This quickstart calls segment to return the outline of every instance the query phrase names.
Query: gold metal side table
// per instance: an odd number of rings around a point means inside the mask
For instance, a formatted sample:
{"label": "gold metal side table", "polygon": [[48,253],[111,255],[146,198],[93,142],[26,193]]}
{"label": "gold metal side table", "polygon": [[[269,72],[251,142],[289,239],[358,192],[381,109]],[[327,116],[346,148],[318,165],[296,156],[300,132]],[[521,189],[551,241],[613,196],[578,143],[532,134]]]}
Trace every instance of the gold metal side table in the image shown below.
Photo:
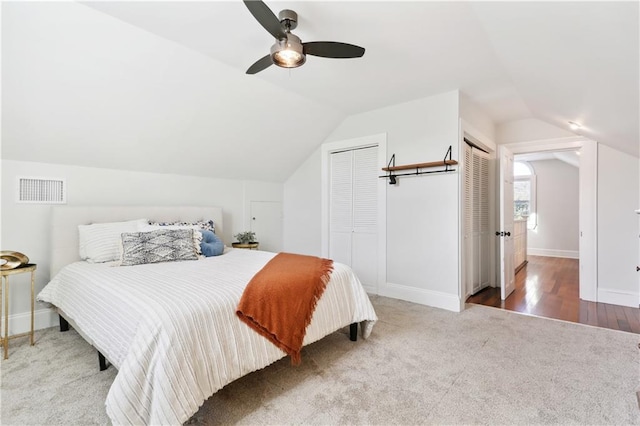
{"label": "gold metal side table", "polygon": [[[2,315],[2,308],[4,311],[4,335],[0,334],[0,345],[4,347],[4,359],[8,359],[8,349],[9,339],[11,339],[30,335],[30,344],[34,346],[34,312],[35,296],[34,292],[35,276],[35,272],[37,268],[37,264],[27,264],[17,268],[5,270],[0,270],[0,274],[2,281],[0,288],[0,318]],[[9,291],[9,276],[19,274],[26,273],[31,272],[31,325],[30,332],[23,333],[10,336],[8,334]],[[4,295],[4,309],[2,304],[2,295]]]}
{"label": "gold metal side table", "polygon": [[258,250],[259,244],[258,242],[244,243],[235,242],[231,244],[233,248],[247,249],[252,250]]}

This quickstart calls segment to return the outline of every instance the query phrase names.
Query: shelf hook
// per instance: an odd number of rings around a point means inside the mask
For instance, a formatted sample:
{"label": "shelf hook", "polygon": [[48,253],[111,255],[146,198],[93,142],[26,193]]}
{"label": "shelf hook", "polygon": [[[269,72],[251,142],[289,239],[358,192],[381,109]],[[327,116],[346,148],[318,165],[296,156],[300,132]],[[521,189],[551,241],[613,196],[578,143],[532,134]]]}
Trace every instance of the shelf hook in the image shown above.
{"label": "shelf hook", "polygon": [[[389,185],[393,185],[397,184],[397,179],[396,175],[394,175],[393,171],[389,170],[388,175],[389,181]],[[394,153],[391,158],[387,165],[387,168],[394,167],[395,167],[395,153]]]}
{"label": "shelf hook", "polygon": [[448,160],[452,160],[452,145],[450,145],[445,155],[443,162],[445,166],[445,170],[446,172],[451,171],[450,166],[447,162],[447,158]]}

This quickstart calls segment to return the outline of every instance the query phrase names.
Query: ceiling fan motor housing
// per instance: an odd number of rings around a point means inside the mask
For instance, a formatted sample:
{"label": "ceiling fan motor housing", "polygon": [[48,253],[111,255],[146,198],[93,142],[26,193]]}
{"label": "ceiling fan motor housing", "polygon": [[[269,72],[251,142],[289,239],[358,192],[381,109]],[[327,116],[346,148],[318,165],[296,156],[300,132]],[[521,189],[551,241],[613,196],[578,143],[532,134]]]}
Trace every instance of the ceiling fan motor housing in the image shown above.
{"label": "ceiling fan motor housing", "polygon": [[297,13],[295,11],[287,9],[283,9],[285,10],[280,11],[278,17],[281,23],[285,28],[289,30],[293,30],[297,27],[298,17]]}

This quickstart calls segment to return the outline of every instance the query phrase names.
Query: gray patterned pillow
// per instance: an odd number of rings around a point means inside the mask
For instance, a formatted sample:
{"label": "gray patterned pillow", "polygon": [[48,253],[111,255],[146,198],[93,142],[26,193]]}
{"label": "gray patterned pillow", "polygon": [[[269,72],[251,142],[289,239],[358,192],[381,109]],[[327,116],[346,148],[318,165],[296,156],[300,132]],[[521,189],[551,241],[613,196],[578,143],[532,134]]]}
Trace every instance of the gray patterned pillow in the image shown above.
{"label": "gray patterned pillow", "polygon": [[200,229],[208,230],[215,233],[215,225],[213,220],[199,220],[201,221],[189,222],[179,222],[181,221],[173,222],[158,222],[150,221],[149,224],[153,226],[174,226],[172,227],[181,226],[194,226]]}
{"label": "gray patterned pillow", "polygon": [[176,229],[174,230],[156,230],[148,232],[123,233],[121,237],[122,239],[122,259],[121,266],[127,266],[163,262],[189,260],[198,260],[193,241],[194,229]]}

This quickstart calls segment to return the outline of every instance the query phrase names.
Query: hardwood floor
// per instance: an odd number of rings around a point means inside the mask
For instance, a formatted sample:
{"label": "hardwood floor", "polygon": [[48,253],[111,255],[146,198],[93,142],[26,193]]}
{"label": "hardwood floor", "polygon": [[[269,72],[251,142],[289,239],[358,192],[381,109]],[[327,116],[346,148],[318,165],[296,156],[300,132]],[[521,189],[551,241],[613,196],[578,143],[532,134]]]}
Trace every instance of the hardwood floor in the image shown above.
{"label": "hardwood floor", "polygon": [[503,302],[500,298],[500,288],[488,288],[467,299],[467,303],[472,303],[502,308],[508,310],[532,314],[538,316],[563,320],[636,333],[640,334],[640,309],[607,304],[583,301],[579,299],[578,260],[537,256],[528,256],[528,263],[515,276],[515,291]]}

